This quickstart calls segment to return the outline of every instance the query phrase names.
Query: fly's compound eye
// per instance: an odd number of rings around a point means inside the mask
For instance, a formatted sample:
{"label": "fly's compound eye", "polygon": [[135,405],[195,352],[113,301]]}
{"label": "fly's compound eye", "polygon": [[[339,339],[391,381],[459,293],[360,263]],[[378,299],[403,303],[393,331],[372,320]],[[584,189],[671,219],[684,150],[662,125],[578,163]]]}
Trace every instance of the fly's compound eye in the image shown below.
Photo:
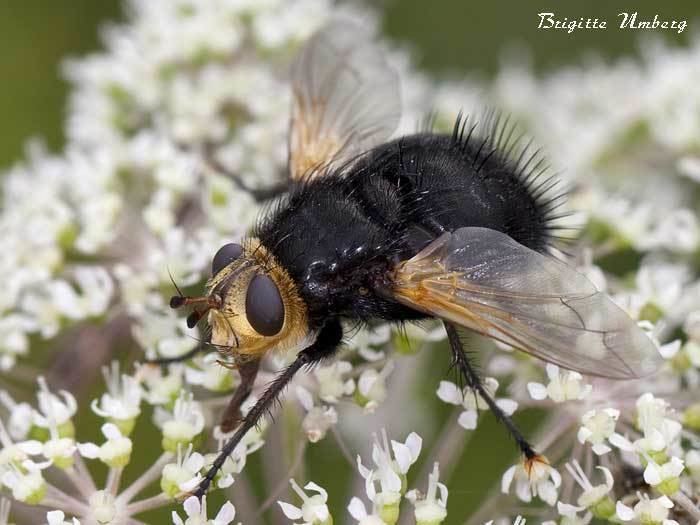
{"label": "fly's compound eye", "polygon": [[285,310],[281,295],[276,285],[272,279],[266,275],[262,274],[258,274],[251,281],[248,288],[246,298],[246,315],[248,322],[253,329],[261,335],[266,336],[273,336],[279,333],[284,323]]}
{"label": "fly's compound eye", "polygon": [[239,257],[243,253],[243,248],[240,244],[234,243],[229,243],[221,247],[214,256],[212,263],[212,274],[213,276],[219,273],[224,268]]}

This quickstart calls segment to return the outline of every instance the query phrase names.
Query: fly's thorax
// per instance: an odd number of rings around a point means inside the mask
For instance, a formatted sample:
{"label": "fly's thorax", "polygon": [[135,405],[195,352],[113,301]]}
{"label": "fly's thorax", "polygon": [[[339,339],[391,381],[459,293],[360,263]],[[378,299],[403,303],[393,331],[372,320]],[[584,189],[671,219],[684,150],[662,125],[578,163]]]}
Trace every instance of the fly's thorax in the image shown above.
{"label": "fly's thorax", "polygon": [[207,295],[220,306],[209,311],[208,320],[212,330],[211,342],[222,349],[229,348],[234,355],[260,356],[272,349],[284,351],[296,347],[309,333],[307,308],[290,276],[269,251],[255,237],[245,241],[241,254],[212,277],[207,284]]}

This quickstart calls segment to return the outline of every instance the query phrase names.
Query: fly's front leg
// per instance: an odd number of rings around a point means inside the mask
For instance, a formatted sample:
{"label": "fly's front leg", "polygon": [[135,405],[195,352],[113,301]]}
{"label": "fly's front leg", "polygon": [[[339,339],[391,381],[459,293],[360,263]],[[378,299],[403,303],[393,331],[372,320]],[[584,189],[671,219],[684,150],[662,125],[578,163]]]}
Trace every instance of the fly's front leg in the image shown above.
{"label": "fly's front leg", "polygon": [[342,326],[339,320],[333,319],[327,322],[320,331],[316,341],[311,345],[300,352],[294,361],[276,376],[259,399],[242,420],[232,437],[223,446],[213,464],[194,493],[199,500],[203,496],[226,460],[249,431],[258,424],[266,412],[270,410],[279,396],[298,371],[305,366],[312,365],[334,354],[341,342],[343,335]]}
{"label": "fly's front leg", "polygon": [[258,358],[241,363],[237,368],[241,378],[241,382],[230,400],[228,405],[222,417],[220,426],[223,432],[227,433],[234,429],[240,422],[242,418],[241,413],[241,406],[249,396],[258,373],[260,362]]}

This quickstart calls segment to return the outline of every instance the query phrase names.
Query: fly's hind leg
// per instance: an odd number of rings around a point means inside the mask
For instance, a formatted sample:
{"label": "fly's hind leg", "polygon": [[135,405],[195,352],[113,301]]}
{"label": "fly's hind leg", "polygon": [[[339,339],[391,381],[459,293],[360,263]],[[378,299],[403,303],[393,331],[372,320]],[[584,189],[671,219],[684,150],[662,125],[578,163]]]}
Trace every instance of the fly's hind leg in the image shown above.
{"label": "fly's hind leg", "polygon": [[260,363],[259,359],[254,359],[240,364],[237,368],[241,378],[241,382],[234,392],[224,413],[220,424],[221,429],[224,433],[228,433],[234,429],[240,422],[242,418],[241,411],[241,407],[252,391],[253,385],[258,373]]}
{"label": "fly's hind leg", "polygon": [[208,145],[205,149],[205,162],[213,169],[226,176],[240,189],[251,195],[256,202],[262,202],[279,196],[288,191],[290,185],[286,176],[281,177],[280,180],[267,187],[255,188],[250,186],[237,174],[233,173],[222,164],[216,157],[212,146]]}
{"label": "fly's hind leg", "polygon": [[455,326],[449,323],[445,323],[446,330],[452,353],[453,364],[457,367],[462,378],[466,384],[481,396],[496,417],[507,429],[516,442],[521,451],[528,460],[532,460],[538,457],[538,455],[516,426],[510,417],[500,408],[491,395],[484,387],[478,374],[469,359],[469,357],[464,348],[457,329]]}

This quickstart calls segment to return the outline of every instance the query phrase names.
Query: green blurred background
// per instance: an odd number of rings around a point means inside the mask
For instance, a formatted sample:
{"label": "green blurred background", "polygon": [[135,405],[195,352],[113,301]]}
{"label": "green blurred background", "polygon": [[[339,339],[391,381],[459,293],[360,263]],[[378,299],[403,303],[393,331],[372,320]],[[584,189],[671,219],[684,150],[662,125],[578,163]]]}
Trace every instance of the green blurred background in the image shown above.
{"label": "green blurred background", "polygon": [[[640,37],[655,35],[683,45],[700,32],[700,4],[697,0],[657,2],[646,0],[609,2],[513,1],[470,2],[463,0],[428,2],[424,0],[388,0],[378,5],[384,12],[384,26],[387,34],[411,47],[420,66],[437,74],[455,76],[471,75],[490,76],[496,71],[504,53],[511,50],[528,50],[533,64],[540,71],[577,63],[594,53],[608,59],[637,53]],[[60,61],[67,56],[78,56],[99,48],[98,26],[124,17],[118,0],[26,0],[0,2],[0,33],[3,45],[0,54],[0,116],[0,168],[5,168],[21,158],[25,141],[31,137],[42,137],[52,150],[61,150],[67,87],[59,72]],[[514,448],[488,415],[483,420],[455,469],[457,473],[450,484],[450,517],[464,517],[478,505],[485,492],[514,458]],[[309,467],[305,473],[331,490],[331,506],[337,510],[345,505],[347,478],[337,477],[336,486],[331,486],[327,471],[339,472],[348,468],[331,439],[308,449]],[[646,18],[657,13],[664,19],[688,19],[688,27],[680,36],[674,31],[642,31],[619,30],[617,13],[637,11]],[[608,19],[609,29],[605,31],[543,31],[537,29],[537,12],[554,11],[559,18],[598,17]],[[416,388],[426,398],[434,398],[434,390],[447,365],[440,360],[430,359],[423,374],[424,382]],[[433,436],[426,436],[429,446],[438,436],[441,424],[450,417],[449,407],[440,403],[435,416],[437,424]],[[97,437],[96,419],[85,413],[83,439]],[[161,523],[170,513],[162,511],[143,519],[150,523]],[[538,417],[525,413],[518,418],[527,427],[533,427]],[[255,481],[259,458],[252,458],[250,473]],[[134,458],[133,463],[149,462],[149,457]],[[143,446],[140,455],[147,452]]]}
{"label": "green blurred background", "polygon": [[[387,0],[376,3],[383,12],[386,34],[413,47],[419,66],[443,74],[494,74],[504,52],[514,49],[529,49],[534,66],[543,70],[577,62],[593,52],[608,58],[635,53],[640,36],[652,34],[683,44],[700,31],[700,3],[695,0],[672,0],[661,3],[653,0],[595,1],[530,1],[494,0],[487,2],[452,0],[429,2],[422,0]],[[0,106],[2,138],[0,142],[0,167],[4,167],[20,158],[25,140],[33,136],[43,137],[52,149],[60,148],[62,140],[62,125],[67,87],[59,75],[59,61],[67,56],[76,56],[99,48],[98,25],[123,17],[119,0],[15,0],[0,2],[0,32],[2,43],[0,54],[0,76],[2,83]],[[620,11],[635,12],[648,17],[656,13],[665,19],[689,19],[688,27],[680,36],[673,31],[633,31],[616,29]],[[562,18],[599,17],[608,19],[609,29],[605,31],[545,31],[537,29],[537,12],[552,11]]]}

